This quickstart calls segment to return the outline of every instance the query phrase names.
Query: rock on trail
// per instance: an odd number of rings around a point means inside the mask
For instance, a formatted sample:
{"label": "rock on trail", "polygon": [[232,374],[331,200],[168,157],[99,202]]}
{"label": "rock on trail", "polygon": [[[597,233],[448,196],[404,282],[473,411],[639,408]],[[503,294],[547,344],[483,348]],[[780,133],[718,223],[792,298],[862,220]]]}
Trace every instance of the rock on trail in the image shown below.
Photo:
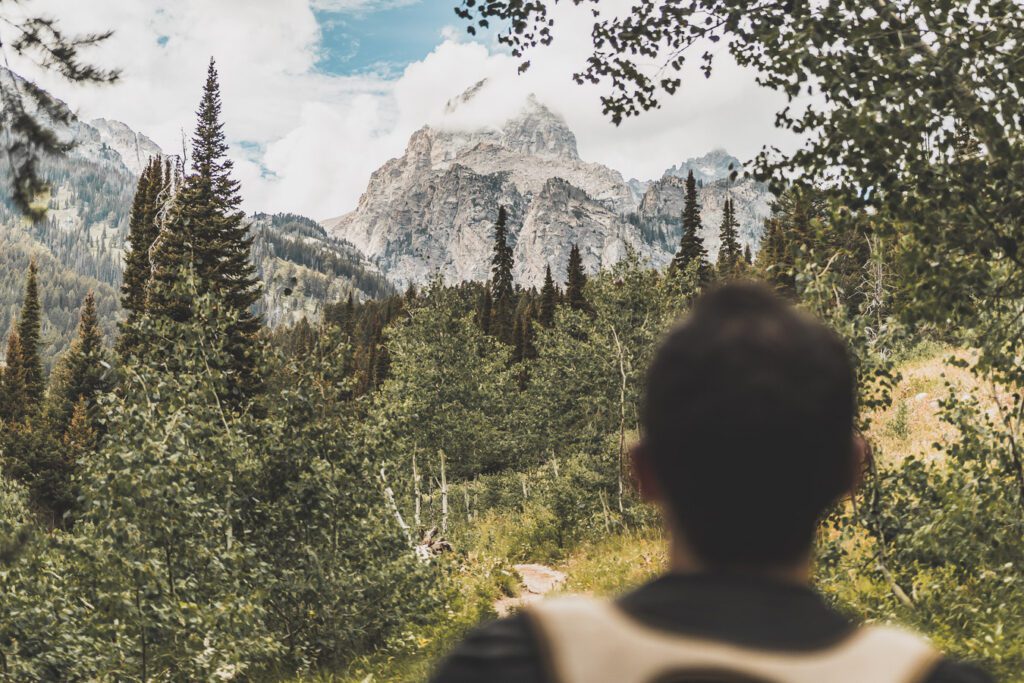
{"label": "rock on trail", "polygon": [[518,574],[521,580],[521,590],[519,595],[515,597],[504,597],[494,602],[494,608],[499,617],[504,617],[521,608],[542,599],[547,594],[563,586],[567,578],[565,573],[540,564],[519,564],[513,566],[514,571]]}

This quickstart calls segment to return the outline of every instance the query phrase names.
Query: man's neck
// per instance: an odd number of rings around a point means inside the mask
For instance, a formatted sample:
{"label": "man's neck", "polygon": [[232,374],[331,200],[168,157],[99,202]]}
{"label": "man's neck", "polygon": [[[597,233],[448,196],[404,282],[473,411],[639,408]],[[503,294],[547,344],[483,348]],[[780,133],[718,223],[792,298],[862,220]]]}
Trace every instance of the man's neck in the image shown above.
{"label": "man's neck", "polygon": [[727,573],[760,577],[773,580],[801,585],[809,585],[811,578],[811,561],[809,557],[791,565],[767,567],[735,567],[721,568],[703,561],[696,555],[685,541],[673,535],[670,545],[669,570],[673,573],[685,574],[704,573]]}

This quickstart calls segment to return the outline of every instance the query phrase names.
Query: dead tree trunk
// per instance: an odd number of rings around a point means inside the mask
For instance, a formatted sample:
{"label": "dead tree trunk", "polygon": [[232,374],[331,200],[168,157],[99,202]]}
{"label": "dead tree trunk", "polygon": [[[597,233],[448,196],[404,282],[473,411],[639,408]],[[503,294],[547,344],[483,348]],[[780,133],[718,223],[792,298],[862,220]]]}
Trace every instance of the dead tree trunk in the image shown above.
{"label": "dead tree trunk", "polygon": [[395,498],[394,493],[387,481],[386,477],[385,468],[381,467],[380,472],[380,476],[384,489],[385,498],[395,517],[398,525],[402,531],[410,547],[414,546],[415,544],[408,526],[404,520],[398,507]]}
{"label": "dead tree trunk", "polygon": [[446,476],[446,457],[444,451],[439,451],[441,471],[441,523],[442,533],[447,534],[448,514],[448,492]]}
{"label": "dead tree trunk", "polygon": [[417,469],[416,451],[413,449],[412,458],[412,473],[414,488],[415,505],[414,510],[414,523],[417,530],[422,526],[421,517],[421,501],[420,476]]}
{"label": "dead tree trunk", "polygon": [[621,378],[620,389],[620,420],[617,465],[617,501],[620,514],[624,512],[624,492],[623,471],[625,456],[626,403],[627,376],[623,349],[614,325],[611,329],[617,352],[619,369]]}

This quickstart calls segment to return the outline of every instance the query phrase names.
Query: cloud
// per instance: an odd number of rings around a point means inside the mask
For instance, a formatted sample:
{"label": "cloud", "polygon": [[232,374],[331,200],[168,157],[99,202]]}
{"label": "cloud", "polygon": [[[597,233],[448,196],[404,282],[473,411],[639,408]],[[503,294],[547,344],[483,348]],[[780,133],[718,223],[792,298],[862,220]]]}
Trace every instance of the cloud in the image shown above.
{"label": "cloud", "polygon": [[415,4],[421,0],[314,0],[310,3],[314,9],[323,11],[338,12],[361,13],[387,10]]}
{"label": "cloud", "polygon": [[484,77],[490,80],[487,96],[476,103],[464,125],[497,125],[510,115],[530,91],[566,119],[577,135],[582,157],[619,169],[627,177],[653,178],[678,161],[722,145],[740,158],[753,156],[764,143],[792,145],[771,126],[780,101],[777,95],[756,87],[751,74],[725,61],[710,81],[688,72],[681,94],[666,100],[662,108],[615,127],[601,114],[598,87],[574,85],[570,76],[583,65],[589,49],[588,8],[561,3],[554,8],[559,30],[554,44],[531,53],[532,68],[523,76],[516,74],[519,63],[498,46],[467,39],[463,26],[446,27],[437,37],[438,46],[424,58],[408,65],[398,74],[325,74],[319,66],[326,49],[317,10],[361,12],[392,8],[410,0],[132,0],[96,0],[86,3],[69,0],[38,0],[29,4],[58,16],[67,30],[86,31],[116,27],[115,37],[89,55],[99,62],[124,69],[120,83],[109,87],[73,87],[19,64],[88,118],[102,116],[121,120],[152,137],[167,150],[178,151],[191,131],[208,58],[215,55],[221,77],[225,126],[247,210],[292,211],[323,219],[353,209],[373,170],[402,151],[410,134],[425,123],[441,123],[445,103]]}

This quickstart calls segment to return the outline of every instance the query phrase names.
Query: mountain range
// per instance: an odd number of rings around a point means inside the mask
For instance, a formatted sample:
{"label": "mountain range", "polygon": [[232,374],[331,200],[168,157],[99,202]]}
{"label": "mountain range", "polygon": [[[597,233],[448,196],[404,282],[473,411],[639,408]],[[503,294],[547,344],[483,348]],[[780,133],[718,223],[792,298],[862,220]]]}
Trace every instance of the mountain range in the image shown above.
{"label": "mountain range", "polygon": [[[699,185],[705,244],[712,259],[717,254],[722,205],[728,196],[735,200],[742,242],[755,250],[772,201],[766,187],[748,179],[728,179],[741,163],[722,149],[679,163],[653,181],[624,180],[618,171],[580,157],[575,135],[563,119],[531,95],[501,126],[460,125],[460,115],[488,90],[485,80],[450,102],[441,123],[421,128],[411,136],[404,153],[375,170],[354,211],[320,223],[296,214],[252,215],[253,257],[265,290],[258,309],[271,326],[317,315],[324,304],[352,295],[360,299],[380,296],[439,275],[449,282],[489,279],[494,223],[500,206],[507,208],[517,281],[525,285],[540,285],[547,266],[563,280],[572,244],[579,245],[585,268],[592,272],[615,263],[631,250],[652,266],[663,267],[671,260],[680,238],[685,175],[692,169]],[[119,314],[119,287],[132,198],[141,168],[162,150],[152,140],[119,121],[104,119],[85,121],[73,116],[59,134],[78,143],[66,156],[43,160],[42,171],[53,187],[47,218],[33,225],[21,219],[5,187],[0,186],[0,333],[5,334],[21,303],[26,262],[33,257],[40,267],[44,313],[44,345],[48,357],[65,348],[74,332],[80,301],[93,289],[106,333],[113,336]]]}
{"label": "mountain range", "polygon": [[717,255],[719,227],[725,198],[731,197],[735,204],[741,241],[755,251],[772,201],[766,186],[746,178],[730,180],[731,171],[743,171],[739,160],[720,149],[675,165],[654,181],[625,180],[616,170],[580,158],[576,138],[566,121],[532,96],[500,126],[468,127],[456,125],[460,110],[487,96],[488,82],[482,81],[448,104],[445,115],[452,119],[414,132],[402,156],[390,160],[374,172],[354,211],[323,222],[329,233],[350,242],[399,286],[440,275],[448,281],[485,280],[489,277],[493,227],[499,206],[506,207],[515,262],[514,274],[521,284],[539,286],[549,265],[555,273],[564,273],[572,245],[578,243],[585,267],[592,272],[616,262],[631,248],[651,266],[662,267],[672,259],[680,238],[685,175],[692,169],[698,182],[705,244],[712,259]]}

